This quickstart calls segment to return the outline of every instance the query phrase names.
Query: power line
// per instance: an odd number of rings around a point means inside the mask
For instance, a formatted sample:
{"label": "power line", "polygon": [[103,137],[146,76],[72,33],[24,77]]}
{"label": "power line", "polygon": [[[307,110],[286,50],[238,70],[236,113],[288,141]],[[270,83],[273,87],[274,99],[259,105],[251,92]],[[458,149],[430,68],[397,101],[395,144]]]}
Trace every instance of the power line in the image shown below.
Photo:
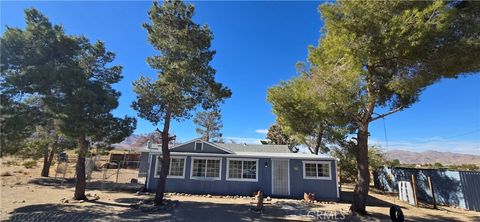
{"label": "power line", "polygon": [[386,128],[385,117],[381,118],[383,119],[384,133],[385,137],[386,149],[387,153],[389,148],[388,145],[388,141],[387,132]]}
{"label": "power line", "polygon": [[453,136],[443,138],[446,139],[447,139],[459,137],[472,134],[480,131],[480,129],[478,129],[464,133]]}
{"label": "power line", "polygon": [[[475,129],[477,130],[468,131],[464,133],[459,134],[447,137],[439,137],[439,139],[435,140],[436,139],[431,139],[423,141],[414,141],[416,142],[410,141],[412,143],[419,144],[433,142],[449,139],[455,138],[463,136],[472,134],[478,132],[480,132],[480,129]],[[400,146],[394,144],[391,146]]]}

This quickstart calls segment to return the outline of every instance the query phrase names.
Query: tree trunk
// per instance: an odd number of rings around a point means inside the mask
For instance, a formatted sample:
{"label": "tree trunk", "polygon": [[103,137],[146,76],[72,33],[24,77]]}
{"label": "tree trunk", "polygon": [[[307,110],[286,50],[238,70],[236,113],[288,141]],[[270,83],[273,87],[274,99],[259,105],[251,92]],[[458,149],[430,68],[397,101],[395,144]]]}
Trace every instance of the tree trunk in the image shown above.
{"label": "tree trunk", "polygon": [[81,136],[77,138],[79,149],[76,167],[76,176],[75,187],[74,200],[85,200],[87,199],[85,195],[86,180],[85,169],[85,157],[87,153],[88,149],[87,142],[84,134]]}
{"label": "tree trunk", "polygon": [[49,175],[49,166],[46,165],[48,165],[49,151],[50,150],[49,147],[46,147],[46,148],[43,155],[43,167],[41,173],[41,177],[48,177]]}
{"label": "tree trunk", "polygon": [[366,214],[366,204],[368,196],[369,188],[369,183],[370,179],[368,157],[368,121],[360,125],[358,130],[357,137],[357,151],[356,155],[357,163],[357,179],[353,197],[352,207],[351,205],[350,211],[362,214]]}
{"label": "tree trunk", "polygon": [[314,152],[315,155],[318,155],[319,154],[319,150],[322,143],[323,132],[323,128],[321,124],[320,125],[318,131],[315,147]]}
{"label": "tree trunk", "polygon": [[55,149],[53,148],[49,149],[47,149],[44,154],[44,160],[43,167],[41,172],[41,176],[44,177],[49,177],[49,172],[51,165],[52,162],[54,157]]}
{"label": "tree trunk", "polygon": [[162,156],[160,160],[161,166],[161,171],[158,180],[157,188],[155,196],[155,205],[159,205],[163,204],[163,199],[165,190],[165,186],[168,173],[169,172],[170,162],[169,140],[170,140],[169,135],[169,129],[170,125],[171,115],[170,111],[167,108],[163,130],[161,133],[162,137]]}

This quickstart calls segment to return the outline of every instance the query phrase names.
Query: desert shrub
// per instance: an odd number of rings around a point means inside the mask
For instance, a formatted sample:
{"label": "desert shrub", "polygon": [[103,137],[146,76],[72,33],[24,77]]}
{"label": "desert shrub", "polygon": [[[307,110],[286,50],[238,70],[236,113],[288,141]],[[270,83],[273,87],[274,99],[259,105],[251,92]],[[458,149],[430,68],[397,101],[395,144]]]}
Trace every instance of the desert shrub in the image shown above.
{"label": "desert shrub", "polygon": [[19,164],[14,160],[8,160],[2,163],[6,165],[9,166],[16,166]]}
{"label": "desert shrub", "polygon": [[9,176],[13,176],[13,173],[9,172],[11,171],[7,171],[2,173],[1,172],[0,176],[4,177]]}
{"label": "desert shrub", "polygon": [[23,164],[24,167],[27,168],[31,168],[36,167],[37,163],[37,161],[33,160],[27,160],[29,161],[24,161]]}

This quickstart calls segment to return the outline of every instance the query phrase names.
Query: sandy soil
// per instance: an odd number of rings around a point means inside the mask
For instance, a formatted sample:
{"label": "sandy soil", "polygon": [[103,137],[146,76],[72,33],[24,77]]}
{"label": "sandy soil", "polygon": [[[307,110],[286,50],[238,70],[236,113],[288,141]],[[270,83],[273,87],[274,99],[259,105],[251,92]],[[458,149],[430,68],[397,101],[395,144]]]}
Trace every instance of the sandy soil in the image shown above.
{"label": "sandy soil", "polygon": [[[449,207],[441,207],[437,210],[426,207],[414,207],[400,201],[394,197],[372,192],[367,209],[370,215],[360,218],[347,216],[349,205],[348,201],[351,197],[351,186],[342,187],[342,202],[326,202],[308,203],[299,200],[279,199],[273,199],[265,205],[265,210],[261,213],[255,213],[249,210],[254,205],[251,198],[230,198],[214,196],[199,196],[183,194],[168,194],[167,198],[179,201],[178,207],[161,212],[148,213],[129,206],[153,195],[136,195],[138,187],[126,186],[120,186],[110,183],[106,184],[90,183],[87,193],[99,195],[100,199],[96,201],[82,203],[71,201],[64,203],[62,199],[70,199],[73,195],[73,180],[69,180],[39,177],[40,171],[40,162],[36,168],[28,169],[22,166],[9,166],[3,161],[1,168],[1,187],[0,191],[1,203],[1,220],[24,221],[109,221],[113,220],[134,221],[156,221],[160,220],[171,221],[275,221],[279,220],[302,221],[336,221],[340,220],[367,221],[389,221],[389,209],[393,204],[400,205],[407,221],[480,221],[480,212],[475,212]],[[12,176],[5,176],[5,172],[10,172]]]}

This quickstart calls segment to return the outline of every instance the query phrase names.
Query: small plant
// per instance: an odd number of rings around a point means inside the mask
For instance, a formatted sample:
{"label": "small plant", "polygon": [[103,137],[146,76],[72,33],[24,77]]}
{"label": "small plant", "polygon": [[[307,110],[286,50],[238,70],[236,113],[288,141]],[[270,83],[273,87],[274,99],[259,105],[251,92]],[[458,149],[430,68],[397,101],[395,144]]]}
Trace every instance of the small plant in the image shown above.
{"label": "small plant", "polygon": [[9,176],[13,176],[13,173],[9,172],[11,171],[7,171],[2,173],[1,174],[0,176],[4,177]]}
{"label": "small plant", "polygon": [[4,164],[8,166],[16,166],[19,164],[14,160],[9,160],[3,163]]}
{"label": "small plant", "polygon": [[36,167],[37,163],[38,162],[34,160],[31,160],[23,162],[23,166],[28,169],[35,167]]}

